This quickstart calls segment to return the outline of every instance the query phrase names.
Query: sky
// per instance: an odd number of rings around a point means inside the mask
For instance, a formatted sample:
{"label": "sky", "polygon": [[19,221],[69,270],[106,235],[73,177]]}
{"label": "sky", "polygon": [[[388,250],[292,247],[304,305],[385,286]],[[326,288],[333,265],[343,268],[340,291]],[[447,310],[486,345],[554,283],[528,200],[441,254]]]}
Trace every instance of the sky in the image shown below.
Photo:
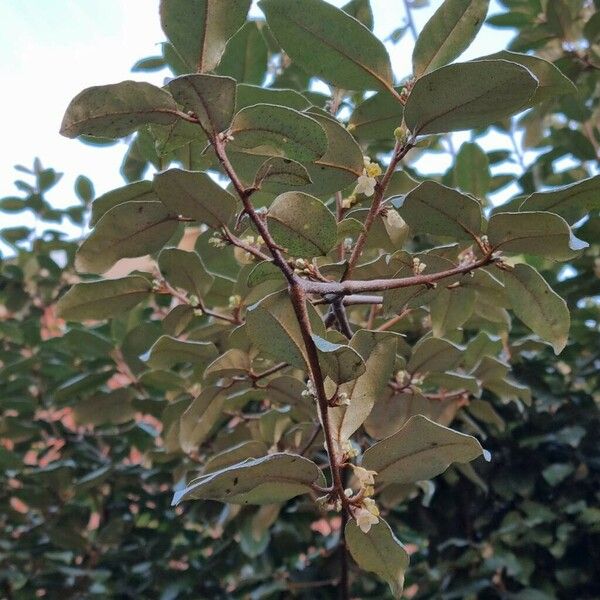
{"label": "sky", "polygon": [[[39,157],[44,165],[64,173],[62,180],[46,197],[58,206],[66,206],[77,202],[73,192],[73,182],[80,173],[90,177],[98,195],[123,184],[119,169],[124,150],[123,144],[101,149],[59,136],[58,132],[64,111],[72,97],[86,87],[117,82],[127,79],[144,80],[162,86],[166,73],[130,73],[131,66],[142,57],[159,54],[158,44],[165,39],[158,18],[158,0],[0,0],[0,79],[4,84],[0,100],[4,152],[0,152],[0,197],[14,194],[15,164],[31,165],[34,157]],[[375,33],[382,39],[404,22],[405,16],[402,0],[371,0],[375,16]],[[471,47],[461,56],[462,61],[504,49],[513,33],[484,26]],[[409,73],[413,40],[408,32],[399,43],[388,47],[398,78]],[[442,0],[430,0],[428,8],[412,10],[419,31]],[[502,11],[496,0],[492,0],[489,15]],[[252,17],[262,15],[254,2],[251,12]],[[25,217],[19,216],[10,225],[24,224]],[[332,5],[341,6],[348,0],[329,0]]]}

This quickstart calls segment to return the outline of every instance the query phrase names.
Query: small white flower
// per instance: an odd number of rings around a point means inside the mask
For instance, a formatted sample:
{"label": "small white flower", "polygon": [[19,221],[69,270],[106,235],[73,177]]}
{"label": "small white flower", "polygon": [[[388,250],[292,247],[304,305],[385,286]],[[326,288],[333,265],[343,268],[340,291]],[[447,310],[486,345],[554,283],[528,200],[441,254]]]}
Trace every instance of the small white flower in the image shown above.
{"label": "small white flower", "polygon": [[375,502],[372,498],[365,498],[362,502],[364,508],[370,512],[373,516],[379,517],[380,513],[380,512]]}
{"label": "small white flower", "polygon": [[357,478],[362,486],[374,486],[374,476],[377,475],[377,472],[372,470],[368,470],[360,466],[352,465],[353,471],[354,469],[354,474]]}
{"label": "small white flower", "polygon": [[374,194],[377,181],[376,181],[375,177],[370,177],[367,173],[366,169],[363,169],[363,174],[359,176],[357,184],[354,191],[354,194],[363,194],[368,197],[370,197]]}
{"label": "small white flower", "polygon": [[338,399],[339,405],[343,405],[348,406],[350,405],[350,398],[346,392],[340,392],[338,395]]}
{"label": "small white flower", "polygon": [[236,294],[229,297],[228,302],[229,308],[238,308],[241,304],[242,300],[241,296]]}
{"label": "small white flower", "polygon": [[370,512],[368,509],[362,507],[355,511],[354,516],[357,524],[363,533],[368,533],[370,530],[372,525],[379,523],[379,518]]}
{"label": "small white flower", "polygon": [[414,257],[413,260],[413,271],[415,275],[417,275],[422,274],[425,269],[426,269],[427,265],[421,261],[418,257]]}
{"label": "small white flower", "polygon": [[223,239],[223,238],[218,235],[215,235],[209,238],[209,244],[216,248],[222,248],[227,246],[227,244]]}
{"label": "small white flower", "polygon": [[358,447],[354,445],[350,440],[343,440],[341,444],[341,450],[343,455],[347,458],[353,458],[359,455],[359,451]]}

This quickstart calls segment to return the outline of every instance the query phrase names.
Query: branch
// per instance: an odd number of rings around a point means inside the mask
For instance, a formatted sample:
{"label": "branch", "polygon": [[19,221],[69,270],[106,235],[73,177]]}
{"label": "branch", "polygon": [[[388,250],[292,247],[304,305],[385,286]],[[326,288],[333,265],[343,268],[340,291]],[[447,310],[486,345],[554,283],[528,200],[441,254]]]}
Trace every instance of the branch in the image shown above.
{"label": "branch", "polygon": [[343,300],[341,297],[338,297],[332,304],[333,311],[341,333],[349,339],[351,339],[353,335],[353,332],[344,307]]}
{"label": "branch", "polygon": [[222,227],[222,232],[224,236],[231,244],[236,246],[251,254],[261,261],[268,261],[272,260],[268,256],[252,245],[245,242],[233,234],[226,226]]}
{"label": "branch", "polygon": [[343,279],[348,279],[351,275],[353,270],[359,259],[374,221],[379,212],[384,195],[390,180],[398,164],[413,147],[412,143],[408,142],[404,145],[396,142],[390,162],[381,180],[377,182],[373,199],[370,209],[363,225],[364,229],[359,235],[350,257]]}
{"label": "branch", "polygon": [[341,296],[366,293],[367,292],[378,292],[420,285],[431,286],[436,282],[446,278],[467,273],[495,262],[499,259],[489,252],[477,261],[470,262],[444,271],[426,275],[418,275],[402,278],[345,281],[324,283],[305,280],[301,280],[301,284],[305,292],[323,295],[334,295]]}
{"label": "branch", "polygon": [[208,316],[211,316],[217,319],[223,320],[232,324],[239,325],[243,322],[239,317],[237,317],[220,313],[206,307],[202,299],[198,297],[198,303],[191,303],[186,294],[181,293],[173,287],[167,282],[163,280],[161,283],[161,288],[157,290],[157,293],[167,294],[175,298],[181,302],[195,309],[199,309]]}
{"label": "branch", "polygon": [[268,229],[264,220],[257,214],[255,209],[250,201],[250,197],[256,188],[245,188],[234,169],[226,153],[224,138],[218,135],[211,138],[211,142],[218,158],[224,170],[231,181],[243,205],[245,213],[249,216],[269,250],[275,263],[280,269],[290,284],[296,280],[293,270],[285,259],[279,247],[273,239]]}
{"label": "branch", "polygon": [[257,213],[250,199],[253,188],[246,189],[235,171],[226,153],[224,137],[217,135],[209,138],[222,167],[230,179],[243,205],[244,210],[254,224],[273,257],[273,261],[280,269],[288,282],[291,301],[299,324],[307,355],[310,374],[316,393],[320,419],[324,430],[334,491],[342,503],[345,510],[349,510],[348,500],[345,495],[329,418],[327,397],[324,387],[324,379],[318,358],[317,350],[312,337],[312,331],[306,305],[306,295],[303,285],[303,280],[297,276],[285,259],[279,247],[272,237],[264,220]]}

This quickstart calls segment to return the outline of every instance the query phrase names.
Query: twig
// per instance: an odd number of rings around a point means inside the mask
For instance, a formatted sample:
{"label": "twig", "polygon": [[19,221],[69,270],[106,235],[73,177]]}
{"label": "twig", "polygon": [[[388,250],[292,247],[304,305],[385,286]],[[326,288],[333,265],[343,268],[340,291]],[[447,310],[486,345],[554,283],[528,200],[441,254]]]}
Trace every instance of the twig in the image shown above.
{"label": "twig", "polygon": [[399,162],[403,159],[413,146],[411,143],[402,144],[396,142],[390,162],[381,180],[377,182],[372,203],[363,225],[363,230],[358,237],[349,259],[347,267],[343,279],[349,278],[361,255],[369,233],[375,219],[379,212],[384,195],[391,178]]}

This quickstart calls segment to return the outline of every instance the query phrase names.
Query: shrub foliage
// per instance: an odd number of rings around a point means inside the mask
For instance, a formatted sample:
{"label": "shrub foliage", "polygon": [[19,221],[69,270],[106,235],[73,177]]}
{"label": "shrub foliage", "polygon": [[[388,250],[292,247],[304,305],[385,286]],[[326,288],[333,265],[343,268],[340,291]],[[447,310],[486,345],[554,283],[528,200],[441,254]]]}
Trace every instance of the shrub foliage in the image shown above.
{"label": "shrub foliage", "polygon": [[[455,62],[472,42],[487,15],[487,0],[444,0],[417,38],[412,16],[391,37],[415,34],[412,76],[398,82],[385,44],[374,35],[369,1],[353,0],[341,10],[322,0],[260,0],[264,19],[248,20],[250,0],[161,0],[160,20],[167,39],[160,55],[140,60],[134,71],[171,70],[163,88],[135,80],[87,88],[70,101],[60,133],[95,145],[127,137],[122,173],[128,183],[98,197],[86,176],[76,180],[76,205],[57,210],[44,197],[61,176],[37,161],[16,184],[21,195],[1,199],[0,211],[35,214],[37,227],[5,227],[0,234],[12,251],[2,260],[0,378],[0,587],[6,597],[225,598],[400,598],[595,598],[600,592],[593,572],[598,563],[598,303],[599,143],[597,121],[600,20],[594,4],[580,0],[502,0],[506,11],[487,19],[492,26],[517,28],[508,50],[466,62]],[[418,166],[437,152],[451,158],[446,172],[424,176]],[[80,244],[58,230],[65,221],[92,228]],[[472,134],[456,151],[452,132],[467,130]],[[486,151],[490,135],[505,147]]]}

